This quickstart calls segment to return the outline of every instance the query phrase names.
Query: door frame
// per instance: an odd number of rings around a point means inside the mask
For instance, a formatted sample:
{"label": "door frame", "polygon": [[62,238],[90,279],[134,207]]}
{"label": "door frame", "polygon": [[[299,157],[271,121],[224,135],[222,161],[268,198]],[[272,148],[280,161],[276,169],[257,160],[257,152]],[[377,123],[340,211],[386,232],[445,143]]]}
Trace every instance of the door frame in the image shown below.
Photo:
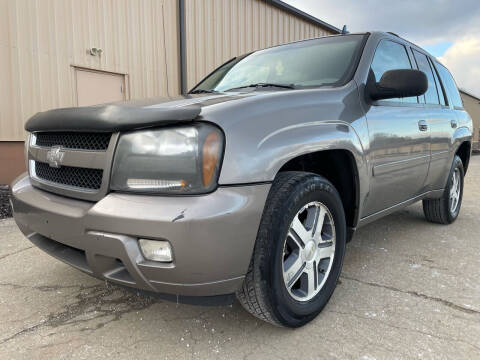
{"label": "door frame", "polygon": [[[365,212],[370,197],[375,183],[375,177],[391,173],[396,170],[401,169],[413,163],[421,164],[426,163],[427,167],[427,172],[423,180],[423,186],[424,188],[430,171],[431,153],[431,142],[430,129],[428,129],[429,139],[427,152],[423,155],[417,156],[413,156],[409,158],[398,161],[393,161],[378,165],[376,163],[376,158],[372,153],[370,147],[367,157],[369,164],[369,171],[371,178],[369,184],[369,193],[364,204],[363,212]],[[365,79],[365,85],[368,81],[368,74],[370,70],[378,48],[383,41],[389,41],[401,45],[404,49],[412,69],[418,70],[418,65],[416,62],[411,46],[400,39],[393,38],[386,36],[378,38],[374,46],[373,52],[368,62],[367,75]],[[393,101],[389,99],[372,101],[369,106],[374,109],[383,107],[395,109],[401,107],[422,110],[426,108],[426,104],[420,102],[420,100],[417,96],[417,102],[405,102]],[[361,214],[364,216],[360,220],[368,218],[400,205],[411,200],[409,199],[404,199],[397,203],[393,203],[387,206],[383,209],[378,209],[371,213],[367,214]],[[369,111],[365,110],[365,117],[368,125],[369,121]],[[369,145],[371,146],[371,132],[369,124]],[[419,194],[413,194],[413,198],[419,197]],[[432,105],[441,108],[440,103],[438,106]]]}
{"label": "door frame", "polygon": [[72,103],[78,107],[78,102],[77,79],[77,70],[81,71],[85,71],[102,74],[106,74],[123,76],[124,82],[123,86],[124,90],[124,94],[125,100],[130,100],[130,78],[128,73],[121,71],[113,71],[101,69],[80,65],[71,64],[70,69],[71,67],[72,87]]}

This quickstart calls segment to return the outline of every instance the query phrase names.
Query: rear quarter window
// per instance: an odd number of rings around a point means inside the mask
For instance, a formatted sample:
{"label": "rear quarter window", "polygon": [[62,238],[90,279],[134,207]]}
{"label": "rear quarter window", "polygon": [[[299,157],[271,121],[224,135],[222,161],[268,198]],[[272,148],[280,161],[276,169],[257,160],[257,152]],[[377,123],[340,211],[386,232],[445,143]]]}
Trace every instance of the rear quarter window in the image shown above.
{"label": "rear quarter window", "polygon": [[456,108],[463,108],[463,103],[459,93],[458,89],[454,80],[448,69],[436,61],[436,67],[438,70],[440,78],[444,86],[450,103]]}

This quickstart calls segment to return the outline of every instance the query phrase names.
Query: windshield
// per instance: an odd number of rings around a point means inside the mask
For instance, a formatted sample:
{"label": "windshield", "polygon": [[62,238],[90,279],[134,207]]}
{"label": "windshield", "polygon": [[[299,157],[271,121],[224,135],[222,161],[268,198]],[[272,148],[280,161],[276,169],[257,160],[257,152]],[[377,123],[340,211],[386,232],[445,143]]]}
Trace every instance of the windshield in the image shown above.
{"label": "windshield", "polygon": [[352,77],[356,61],[361,51],[364,35],[348,35],[344,36],[332,36],[313,40],[303,41],[262,50],[234,59],[218,68],[194,88],[191,92],[206,92],[215,91],[222,92],[239,88],[258,85],[265,86],[272,86],[279,85],[298,88],[324,86],[328,85],[333,86],[343,85]]}

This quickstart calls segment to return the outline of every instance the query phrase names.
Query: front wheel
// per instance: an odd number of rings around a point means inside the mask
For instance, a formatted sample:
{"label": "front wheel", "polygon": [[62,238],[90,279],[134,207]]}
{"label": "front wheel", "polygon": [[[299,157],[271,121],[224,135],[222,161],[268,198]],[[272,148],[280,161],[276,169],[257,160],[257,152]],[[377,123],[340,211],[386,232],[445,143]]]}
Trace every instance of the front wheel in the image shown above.
{"label": "front wheel", "polygon": [[262,218],[252,259],[242,288],[236,295],[245,309],[258,318],[280,326],[299,327],[314,319],[327,303],[335,288],[341,271],[345,251],[346,235],[346,224],[343,206],[339,194],[333,185],[323,177],[314,174],[302,172],[285,172],[279,174],[273,183]]}
{"label": "front wheel", "polygon": [[464,177],[464,169],[462,161],[459,156],[455,156],[450,171],[446,189],[440,199],[423,200],[423,208],[426,219],[431,222],[442,224],[450,224],[455,221],[459,214],[463,195]]}

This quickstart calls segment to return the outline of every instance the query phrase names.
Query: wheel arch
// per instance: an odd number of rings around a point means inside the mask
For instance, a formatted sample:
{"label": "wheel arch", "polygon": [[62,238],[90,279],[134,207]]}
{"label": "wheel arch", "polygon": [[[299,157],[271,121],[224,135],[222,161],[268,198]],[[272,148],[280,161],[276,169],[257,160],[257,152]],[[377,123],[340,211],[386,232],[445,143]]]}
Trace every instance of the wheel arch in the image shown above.
{"label": "wheel arch", "polygon": [[458,155],[462,161],[464,169],[464,173],[466,174],[470,159],[471,155],[471,153],[472,145],[470,141],[462,141],[458,146],[455,152],[455,155]]}
{"label": "wheel arch", "polygon": [[290,159],[279,169],[277,174],[286,171],[304,171],[314,173],[323,176],[332,183],[340,194],[346,217],[347,227],[351,230],[348,239],[349,241],[359,219],[360,191],[360,181],[359,170],[353,153],[346,149],[330,149],[326,150],[315,151],[297,156]]}

